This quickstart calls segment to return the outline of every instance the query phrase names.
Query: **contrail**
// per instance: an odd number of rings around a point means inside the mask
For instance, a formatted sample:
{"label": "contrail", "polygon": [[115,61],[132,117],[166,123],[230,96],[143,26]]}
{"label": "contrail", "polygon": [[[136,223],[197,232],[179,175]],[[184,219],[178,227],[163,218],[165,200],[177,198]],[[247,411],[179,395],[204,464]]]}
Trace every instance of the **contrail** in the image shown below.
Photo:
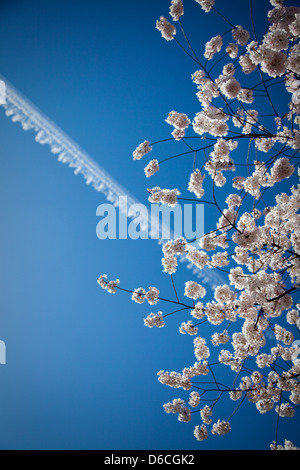
{"label": "contrail", "polygon": [[[80,174],[84,177],[87,184],[91,185],[97,192],[103,193],[106,199],[129,217],[135,217],[136,213],[130,213],[130,206],[137,204],[141,204],[130,192],[121,185],[95,161],[75,142],[67,135],[52,121],[8,82],[5,78],[0,76],[0,104],[4,107],[6,116],[10,117],[13,122],[19,122],[25,131],[32,130],[36,133],[35,140],[41,144],[49,144],[51,152],[57,156],[58,161],[68,164],[73,170],[75,175]],[[212,287],[219,284],[220,280],[220,276],[216,273],[212,273],[209,269],[200,270],[191,264],[186,266],[194,271],[192,272]],[[148,210],[147,214],[141,211],[139,219],[141,230],[149,233],[149,224],[151,220],[151,232],[159,231],[159,220],[153,220]],[[161,224],[161,235],[160,244],[162,240],[171,238],[170,229]],[[179,261],[187,261],[182,256]],[[127,204],[121,204],[127,199]],[[156,227],[153,227],[153,222],[155,222]],[[127,214],[127,207],[129,207],[129,210]]]}
{"label": "contrail", "polygon": [[[139,203],[129,192],[118,183],[101,167],[76,143],[68,136],[53,122],[9,83],[8,81],[0,76],[6,85],[6,93],[4,107],[5,113],[14,122],[20,122],[24,131],[32,130],[36,133],[35,140],[41,144],[48,144],[52,153],[57,155],[58,161],[68,164],[70,168],[74,169],[74,174],[81,174],[84,178],[95,190],[104,194],[107,200],[115,205],[118,205],[120,196],[127,196],[128,206]],[[141,225],[144,229],[148,224],[148,220],[141,215]],[[123,210],[122,206],[119,210]]]}

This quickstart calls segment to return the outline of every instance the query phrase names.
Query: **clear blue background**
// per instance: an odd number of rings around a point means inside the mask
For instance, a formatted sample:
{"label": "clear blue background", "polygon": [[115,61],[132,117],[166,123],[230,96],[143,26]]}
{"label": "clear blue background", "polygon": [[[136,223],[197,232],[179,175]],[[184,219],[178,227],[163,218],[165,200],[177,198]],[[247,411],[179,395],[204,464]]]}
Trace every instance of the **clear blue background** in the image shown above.
{"label": "clear blue background", "polygon": [[[86,185],[80,175],[75,177],[68,167],[57,162],[47,147],[35,143],[32,132],[25,133],[20,125],[12,123],[0,109],[1,164],[0,181],[0,253],[1,259],[0,337],[7,345],[7,364],[0,367],[0,449],[266,449],[275,437],[276,415],[260,416],[253,406],[245,403],[231,421],[232,432],[221,438],[213,437],[199,444],[193,436],[194,425],[201,424],[198,413],[189,424],[177,422],[177,417],[163,412],[163,403],[186,394],[160,385],[155,374],[161,369],[179,371],[195,362],[191,337],[178,335],[178,326],[187,316],[170,317],[165,329],[153,330],[144,327],[143,318],[150,313],[152,307],[135,305],[126,294],[109,295],[97,285],[96,278],[103,272],[113,279],[119,277],[124,288],[159,286],[163,297],[174,296],[169,277],[161,273],[161,249],[154,240],[99,240],[96,236],[96,207],[106,199]],[[171,110],[186,112],[191,116],[200,109],[190,77],[195,70],[194,64],[172,43],[165,42],[155,28],[155,21],[162,15],[168,16],[169,2],[160,0],[136,0],[107,2],[91,0],[37,1],[2,0],[0,6],[0,72],[39,108],[54,121],[139,200],[147,203],[147,186],[176,187],[190,173],[193,156],[173,161],[149,182],[143,174],[144,162],[132,162],[132,151],[142,140],[156,141],[170,136],[171,128],[164,121]],[[219,17],[206,15],[194,1],[186,0],[184,21],[196,51],[203,53],[205,40],[229,28]],[[248,2],[226,1],[226,10],[233,22],[250,28]],[[297,422],[281,420],[280,435],[299,445]],[[257,27],[269,7],[269,2],[254,0]],[[215,413],[214,418],[226,419],[232,411],[232,403],[226,402]],[[172,154],[173,148],[158,147],[150,157],[161,159]],[[184,266],[175,279],[177,287],[191,277]],[[205,230],[214,224],[213,213],[206,211]],[[159,305],[165,314],[172,311],[168,305]]]}

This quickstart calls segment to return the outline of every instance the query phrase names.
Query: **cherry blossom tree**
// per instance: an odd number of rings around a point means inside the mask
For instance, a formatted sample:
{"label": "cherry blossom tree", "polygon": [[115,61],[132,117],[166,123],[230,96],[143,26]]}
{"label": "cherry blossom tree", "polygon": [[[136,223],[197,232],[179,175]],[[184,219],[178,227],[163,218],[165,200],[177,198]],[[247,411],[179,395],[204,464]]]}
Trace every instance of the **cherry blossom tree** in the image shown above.
{"label": "cherry blossom tree", "polygon": [[[146,159],[154,146],[176,140],[186,146],[186,153],[194,156],[189,181],[182,181],[182,188],[153,188],[148,190],[150,203],[174,206],[184,200],[214,206],[219,213],[214,229],[197,240],[188,240],[183,237],[167,241],[162,247],[162,269],[173,282],[175,299],[166,299],[157,287],[129,289],[121,286],[119,280],[113,281],[102,275],[97,279],[100,286],[112,294],[121,291],[129,292],[133,301],[139,304],[148,303],[151,307],[169,302],[179,311],[189,315],[189,320],[179,323],[179,333],[190,335],[194,346],[195,362],[186,366],[182,371],[158,371],[158,380],[163,384],[181,390],[182,396],[164,405],[165,412],[175,414],[181,422],[195,421],[194,436],[200,442],[212,435],[224,435],[231,431],[231,419],[245,400],[250,402],[259,414],[275,413],[277,423],[270,449],[297,449],[289,440],[279,442],[280,421],[295,417],[300,403],[299,313],[300,251],[300,194],[299,190],[300,106],[300,7],[284,6],[283,0],[271,0],[264,34],[258,38],[251,2],[249,11],[252,24],[251,32],[233,23],[218,10],[214,0],[195,0],[199,5],[199,15],[218,15],[224,19],[225,31],[207,40],[203,56],[196,53],[183,26],[184,6],[182,0],[171,0],[168,19],[161,15],[155,25],[165,41],[174,41],[190,59],[194,68],[191,78],[199,104],[199,111],[193,116],[172,110],[165,120],[173,129],[170,137],[160,142],[143,141],[132,153],[135,160]],[[198,270],[207,269],[221,271],[225,282],[214,287],[213,298],[208,301],[205,287],[192,277],[180,290],[175,288],[173,277],[179,266],[178,259],[183,257]],[[165,327],[167,320],[161,306],[159,312],[150,312],[144,321],[146,327]],[[225,397],[231,400],[232,408],[225,419],[215,414],[216,405]],[[160,171],[161,162],[153,158],[146,164],[145,173],[147,178]],[[211,334],[203,338],[199,332],[199,324],[209,324]],[[218,377],[219,368],[228,369],[228,382],[223,384]],[[285,111],[275,103],[279,92],[285,100]],[[267,339],[270,332],[276,337],[276,346],[269,347]],[[218,199],[219,189],[227,198]],[[248,150],[239,152],[239,146],[246,146]],[[181,295],[187,300],[178,300]],[[172,157],[180,158],[182,153]]]}

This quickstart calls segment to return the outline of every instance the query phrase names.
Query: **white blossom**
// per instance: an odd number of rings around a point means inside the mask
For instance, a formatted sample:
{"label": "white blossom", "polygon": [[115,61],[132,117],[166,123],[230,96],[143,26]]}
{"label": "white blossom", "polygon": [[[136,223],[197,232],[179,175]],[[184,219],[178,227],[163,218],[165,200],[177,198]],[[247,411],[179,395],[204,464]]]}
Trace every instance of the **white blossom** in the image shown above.
{"label": "white blossom", "polygon": [[273,30],[271,30],[265,35],[263,43],[268,47],[273,50],[278,51],[287,49],[289,45],[289,38],[285,30],[283,29],[277,28]]}
{"label": "white blossom", "polygon": [[158,170],[159,172],[159,165],[157,160],[155,159],[154,159],[149,162],[149,163],[144,169],[146,177],[149,177],[156,173]]}
{"label": "white blossom", "polygon": [[300,14],[298,13],[299,14],[295,14],[295,20],[290,24],[289,25],[290,32],[291,32],[293,36],[298,37],[300,36]]}
{"label": "white blossom", "polygon": [[144,320],[144,323],[146,327],[152,328],[155,326],[159,328],[164,327],[165,325],[163,318],[162,312],[159,312],[155,314],[154,313],[150,313]]}
{"label": "white blossom", "polygon": [[141,288],[138,288],[134,290],[132,296],[132,300],[139,304],[141,304],[143,303],[145,299],[145,295],[146,293],[145,289]]}
{"label": "white blossom", "polygon": [[192,246],[188,246],[186,251],[186,257],[191,263],[197,267],[197,268],[202,269],[207,265],[209,258],[206,252],[202,250],[198,250],[196,247]]}
{"label": "white blossom", "polygon": [[243,392],[239,390],[234,390],[236,391],[230,391],[229,395],[230,395],[231,400],[235,401],[239,400],[242,396]]}
{"label": "white blossom", "polygon": [[206,289],[195,281],[189,281],[185,283],[185,290],[184,295],[192,299],[198,300],[196,299],[200,298],[204,297],[206,293]]}
{"label": "white blossom", "polygon": [[232,31],[232,34],[233,38],[239,45],[244,46],[246,45],[250,37],[250,35],[248,31],[244,29],[241,25],[237,25]]}
{"label": "white blossom", "polygon": [[203,182],[205,175],[201,174],[201,170],[196,169],[191,175],[190,178],[188,188],[189,191],[195,194],[197,198],[201,198],[204,195]]}
{"label": "white blossom", "polygon": [[274,7],[277,8],[281,8],[283,5],[284,0],[270,0],[270,4]]}
{"label": "white blossom", "polygon": [[202,319],[205,315],[203,308],[203,303],[199,302],[197,302],[193,310],[191,310],[191,316],[192,316],[197,319]]}
{"label": "white blossom", "polygon": [[198,361],[200,361],[206,359],[210,356],[210,351],[206,344],[206,340],[203,338],[199,336],[194,339],[194,351]]}
{"label": "white blossom", "polygon": [[239,57],[239,62],[242,68],[243,73],[247,75],[248,74],[252,73],[256,68],[256,64],[252,62],[251,57],[250,58],[249,54],[244,54]]}
{"label": "white blossom", "polygon": [[152,150],[152,147],[150,146],[150,142],[146,140],[137,147],[133,153],[133,159],[136,160],[140,160],[141,158]]}
{"label": "white blossom", "polygon": [[274,405],[273,401],[267,398],[268,399],[262,399],[256,402],[256,407],[261,414],[265,414],[266,413],[272,409]]}
{"label": "white blossom", "polygon": [[197,3],[199,3],[203,10],[207,13],[213,8],[214,4],[214,0],[196,0]]}
{"label": "white blossom", "polygon": [[200,396],[198,392],[194,391],[193,390],[190,394],[189,401],[189,405],[194,408],[195,408],[199,405],[200,401]]}
{"label": "white blossom", "polygon": [[199,428],[199,425],[194,428],[194,433],[193,433],[195,437],[198,441],[202,441],[208,438],[208,432],[206,427],[203,423]]}
{"label": "white blossom", "polygon": [[181,399],[172,399],[174,400],[163,405],[163,406],[166,413],[179,413],[181,408],[184,404],[184,401]]}
{"label": "white blossom", "polygon": [[173,136],[175,140],[181,140],[185,135],[185,129],[179,129],[175,128],[172,132],[172,136]]}
{"label": "white blossom", "polygon": [[203,423],[208,425],[211,424],[212,420],[210,417],[212,416],[212,409],[207,405],[205,406],[200,411],[200,415],[203,422]]}
{"label": "white blossom", "polygon": [[172,255],[173,256],[167,256],[163,258],[162,259],[162,264],[164,268],[164,272],[165,272],[171,275],[175,273],[177,269],[178,263],[176,256]]}
{"label": "white blossom", "polygon": [[172,40],[176,34],[176,28],[172,24],[168,22],[164,16],[161,16],[159,20],[157,20],[156,25],[156,29],[158,29],[161,33],[162,37],[168,41]]}
{"label": "white blossom", "polygon": [[230,57],[231,58],[233,59],[237,57],[238,53],[238,47],[237,45],[233,43],[229,43],[226,49],[226,51]]}
{"label": "white blossom", "polygon": [[171,125],[180,130],[185,129],[189,126],[190,122],[190,121],[186,114],[182,113],[179,113],[175,111],[171,111],[168,115],[166,122]]}
{"label": "white blossom", "polygon": [[223,44],[222,37],[219,35],[216,36],[211,39],[211,40],[206,43],[205,47],[205,51],[204,56],[207,60],[211,60],[218,51],[219,53],[221,49]]}
{"label": "white blossom", "polygon": [[219,252],[211,256],[210,267],[224,267],[228,265],[229,263],[228,254],[225,250],[224,252]]}
{"label": "white blossom", "polygon": [[184,406],[182,406],[178,415],[178,420],[182,422],[189,422],[191,419],[191,411],[188,407]]}
{"label": "white blossom", "polygon": [[157,304],[157,303],[159,299],[158,299],[160,292],[156,287],[149,287],[149,291],[145,293],[145,300],[146,298],[149,304],[149,305],[153,305]]}
{"label": "white blossom", "polygon": [[294,167],[292,166],[287,158],[279,158],[274,164],[272,168],[271,169],[271,177],[273,182],[277,182],[282,180],[283,179],[288,178],[292,175],[294,171]]}
{"label": "white blossom", "polygon": [[274,328],[274,332],[277,340],[282,342],[288,345],[291,345],[294,339],[294,337],[292,333],[288,331],[284,328],[277,324],[276,324]]}
{"label": "white blossom", "polygon": [[166,372],[162,370],[158,372],[158,379],[160,382],[173,388],[182,388],[185,390],[189,390],[192,386],[190,380],[190,379],[185,376],[173,371],[171,372]]}
{"label": "white blossom", "polygon": [[293,417],[294,415],[295,410],[287,403],[285,403],[278,406],[276,406],[275,409],[279,416],[284,417]]}
{"label": "white blossom", "polygon": [[184,14],[184,10],[183,5],[181,0],[171,0],[170,10],[170,14],[172,17],[173,21],[178,21],[180,17]]}
{"label": "white blossom", "polygon": [[225,332],[221,333],[214,333],[212,336],[211,340],[213,345],[218,346],[221,344],[226,344],[230,339],[229,335]]}
{"label": "white blossom", "polygon": [[182,322],[182,323],[179,329],[180,333],[184,334],[186,333],[190,335],[196,335],[198,331],[198,328],[193,326],[192,321],[190,320],[187,322]]}
{"label": "white blossom", "polygon": [[215,423],[213,425],[212,430],[212,434],[219,435],[224,435],[228,433],[231,429],[231,427],[228,421],[221,421],[220,419]]}
{"label": "white blossom", "polygon": [[108,281],[107,280],[107,275],[105,274],[102,275],[101,274],[97,280],[98,284],[104,289],[113,294],[116,293],[116,289],[119,283],[120,283],[119,279]]}
{"label": "white blossom", "polygon": [[201,111],[196,114],[192,123],[195,133],[201,135],[208,133],[212,135],[217,137],[226,136],[228,132],[228,126],[226,122],[229,118],[223,111],[217,108],[210,106]]}
{"label": "white blossom", "polygon": [[150,192],[149,201],[152,203],[157,203],[166,204],[170,206],[170,207],[174,207],[177,203],[177,196],[181,194],[180,193],[178,189],[162,189],[159,187],[155,187],[151,189],[148,189],[149,194]]}
{"label": "white blossom", "polygon": [[230,77],[230,78],[226,80],[221,83],[220,88],[221,92],[229,99],[231,99],[236,98],[239,94],[241,89],[241,85],[240,84],[234,77]]}
{"label": "white blossom", "polygon": [[295,446],[294,445],[292,442],[286,439],[285,438],[284,445],[284,446],[273,443],[270,445],[270,449],[273,450],[300,450],[300,448]]}

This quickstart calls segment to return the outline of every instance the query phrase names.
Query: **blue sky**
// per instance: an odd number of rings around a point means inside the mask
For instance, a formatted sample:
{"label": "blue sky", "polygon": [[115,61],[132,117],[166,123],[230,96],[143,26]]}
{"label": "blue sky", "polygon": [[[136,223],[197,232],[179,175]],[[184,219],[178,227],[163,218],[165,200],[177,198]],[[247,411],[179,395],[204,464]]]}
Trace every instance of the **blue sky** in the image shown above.
{"label": "blue sky", "polygon": [[[166,328],[158,330],[144,328],[143,319],[152,309],[134,304],[126,294],[108,295],[95,282],[99,274],[107,273],[110,278],[119,278],[124,288],[159,286],[164,297],[173,295],[170,279],[160,271],[161,248],[152,240],[99,240],[96,236],[96,207],[106,201],[66,166],[58,163],[47,147],[36,143],[32,132],[26,132],[6,118],[2,109],[0,117],[1,155],[0,190],[1,196],[0,211],[2,226],[0,234],[1,277],[0,316],[0,338],[6,342],[8,364],[1,366],[0,423],[0,449],[179,449],[266,448],[274,438],[275,415],[263,417],[252,407],[244,405],[232,421],[233,431],[223,438],[213,437],[200,445],[192,435],[194,426],[201,423],[198,417],[188,424],[178,422],[176,417],[164,414],[162,405],[182,393],[159,384],[156,375],[160,369],[180,371],[195,361],[191,338],[178,334],[179,317],[171,317]],[[148,182],[143,175],[144,162],[132,162],[132,151],[143,139],[154,141],[169,137],[171,129],[164,121],[171,110],[193,114],[200,109],[195,94],[195,86],[189,78],[196,68],[179,49],[163,40],[154,25],[160,15],[168,16],[169,2],[160,0],[102,2],[90,0],[34,1],[2,0],[0,8],[0,73],[54,121],[140,201],[146,203]],[[204,52],[204,42],[225,27],[220,18],[214,17],[216,26],[213,32],[204,13],[194,1],[186,0],[186,14],[183,19],[194,45],[200,52]],[[189,176],[191,160],[177,160],[151,180],[151,185],[178,186],[183,176]],[[245,9],[245,3],[232,0],[225,4],[234,24],[241,24],[240,13],[245,19],[244,25],[249,26],[249,16]],[[297,441],[296,426],[283,422],[280,428],[282,436]],[[269,8],[267,0],[253,3],[260,16]],[[176,280],[178,287],[189,278],[189,272],[183,267]],[[156,149],[158,158],[170,156],[173,149],[163,146]],[[210,213],[205,213],[205,230],[214,222]],[[228,403],[217,414],[221,419],[228,416]],[[163,305],[164,314],[172,310]],[[251,423],[255,414],[256,424]]]}

